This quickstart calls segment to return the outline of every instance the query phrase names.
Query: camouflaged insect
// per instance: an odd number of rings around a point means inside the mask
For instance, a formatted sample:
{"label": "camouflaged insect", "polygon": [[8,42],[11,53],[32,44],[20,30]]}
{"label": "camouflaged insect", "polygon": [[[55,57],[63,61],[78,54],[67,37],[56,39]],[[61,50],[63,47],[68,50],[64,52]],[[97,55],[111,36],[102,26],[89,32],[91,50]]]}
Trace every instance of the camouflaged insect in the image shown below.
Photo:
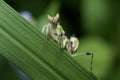
{"label": "camouflaged insect", "polygon": [[73,36],[72,36],[69,38],[67,37],[63,28],[60,24],[59,21],[59,17],[60,17],[58,13],[57,12],[56,16],[52,16],[48,15],[48,20],[51,22],[46,25],[44,25],[42,31],[45,35],[46,36],[46,40],[49,38],[53,40],[59,44],[61,48],[66,49],[72,56],[85,55],[91,55],[91,63],[90,70],[92,71],[93,56],[94,55],[90,52],[88,52],[81,54],[75,54],[75,53],[77,50],[79,46],[79,41],[77,37]]}

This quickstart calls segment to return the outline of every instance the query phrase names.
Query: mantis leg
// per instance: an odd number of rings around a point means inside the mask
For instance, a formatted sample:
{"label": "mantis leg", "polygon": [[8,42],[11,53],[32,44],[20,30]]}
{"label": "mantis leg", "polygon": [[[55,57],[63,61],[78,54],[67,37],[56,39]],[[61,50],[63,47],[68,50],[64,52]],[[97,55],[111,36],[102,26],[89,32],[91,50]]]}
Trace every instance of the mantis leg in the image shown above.
{"label": "mantis leg", "polygon": [[92,72],[93,59],[93,53],[91,52],[85,52],[87,53],[75,54],[71,55],[75,57],[76,56],[77,56],[90,55],[91,55],[91,59],[90,66],[90,71]]}

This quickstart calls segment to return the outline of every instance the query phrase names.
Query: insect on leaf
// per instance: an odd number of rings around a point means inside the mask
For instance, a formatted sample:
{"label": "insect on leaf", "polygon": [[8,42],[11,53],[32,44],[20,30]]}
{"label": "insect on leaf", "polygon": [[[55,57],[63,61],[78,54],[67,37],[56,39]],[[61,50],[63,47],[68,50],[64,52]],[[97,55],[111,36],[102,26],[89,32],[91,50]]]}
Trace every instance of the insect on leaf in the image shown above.
{"label": "insect on leaf", "polygon": [[13,63],[19,68],[32,78],[34,80],[96,80],[96,77],[91,73],[79,64],[66,52],[60,49],[53,41],[49,41],[45,43],[43,43],[45,40],[45,38],[43,34],[32,25],[24,19],[13,9],[7,4],[2,0],[0,0],[0,55],[4,56],[7,60]]}

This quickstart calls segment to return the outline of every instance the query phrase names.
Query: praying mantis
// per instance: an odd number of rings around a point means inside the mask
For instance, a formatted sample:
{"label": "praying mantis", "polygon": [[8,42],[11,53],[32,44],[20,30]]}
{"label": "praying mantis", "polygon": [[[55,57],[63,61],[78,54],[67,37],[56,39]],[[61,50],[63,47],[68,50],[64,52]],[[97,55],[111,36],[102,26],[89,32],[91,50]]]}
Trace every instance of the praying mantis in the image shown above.
{"label": "praying mantis", "polygon": [[86,55],[91,55],[91,60],[90,71],[92,72],[93,57],[93,53],[89,52],[84,53],[80,54],[77,54],[76,52],[79,46],[79,41],[77,37],[73,36],[72,36],[69,38],[67,37],[63,28],[60,24],[59,21],[60,16],[57,12],[56,16],[52,16],[48,15],[48,19],[50,23],[48,23],[48,24],[43,26],[42,32],[45,34],[46,40],[50,39],[49,38],[53,40],[60,45],[61,48],[67,50],[69,54],[73,56]]}

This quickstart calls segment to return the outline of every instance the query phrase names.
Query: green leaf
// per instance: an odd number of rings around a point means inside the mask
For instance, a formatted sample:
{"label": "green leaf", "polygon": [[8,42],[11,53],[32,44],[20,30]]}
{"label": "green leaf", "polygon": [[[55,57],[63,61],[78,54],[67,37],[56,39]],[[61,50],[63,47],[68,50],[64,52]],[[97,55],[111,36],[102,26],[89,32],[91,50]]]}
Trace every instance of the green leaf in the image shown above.
{"label": "green leaf", "polygon": [[27,74],[34,80],[96,80],[96,77],[91,73],[79,64],[65,51],[59,48],[57,44],[52,41],[49,41],[45,42],[45,38],[40,31],[24,19],[14,10],[8,5],[4,2],[5,1],[0,0],[0,54],[6,58],[8,60],[13,63],[17,66]]}

